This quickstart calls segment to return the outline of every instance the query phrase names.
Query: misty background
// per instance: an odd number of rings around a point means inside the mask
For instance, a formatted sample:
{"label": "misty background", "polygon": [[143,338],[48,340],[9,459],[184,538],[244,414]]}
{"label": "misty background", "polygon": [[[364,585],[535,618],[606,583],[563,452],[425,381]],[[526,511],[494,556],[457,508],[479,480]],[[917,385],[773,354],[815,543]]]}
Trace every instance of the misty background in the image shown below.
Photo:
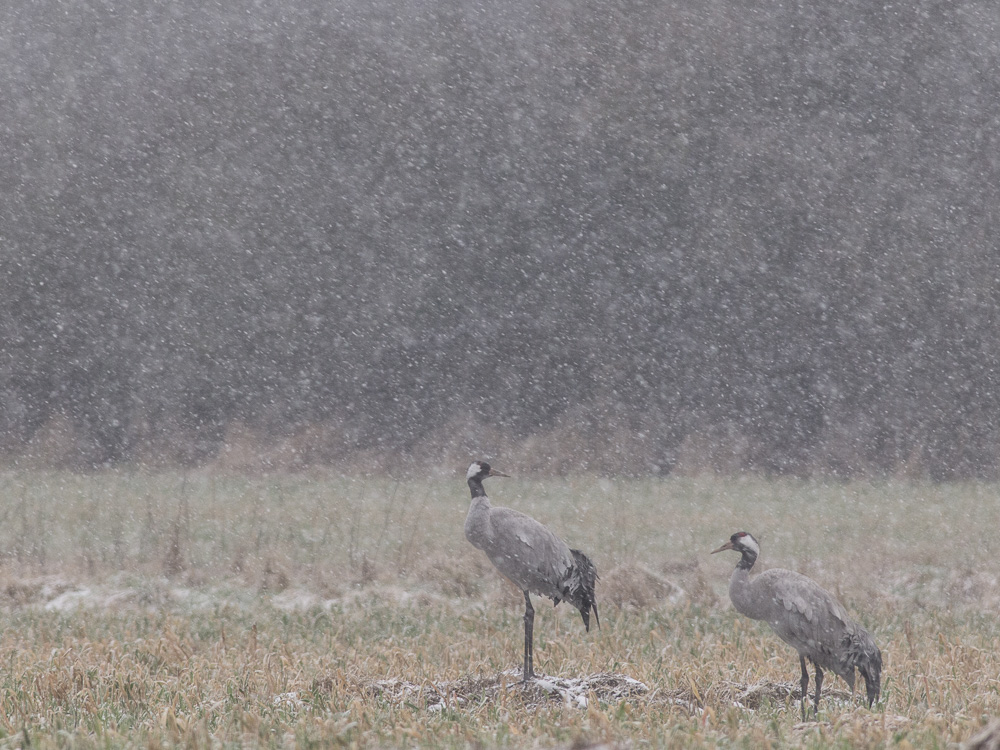
{"label": "misty background", "polygon": [[466,463],[482,451],[503,458],[504,468],[642,473],[697,471],[846,476],[996,477],[1000,471],[1000,169],[1000,10],[992,0],[943,2],[651,0],[627,1],[460,0],[79,2],[44,0],[0,7],[0,192],[0,451],[8,464],[88,468],[119,464],[204,465],[234,449],[274,466]]}

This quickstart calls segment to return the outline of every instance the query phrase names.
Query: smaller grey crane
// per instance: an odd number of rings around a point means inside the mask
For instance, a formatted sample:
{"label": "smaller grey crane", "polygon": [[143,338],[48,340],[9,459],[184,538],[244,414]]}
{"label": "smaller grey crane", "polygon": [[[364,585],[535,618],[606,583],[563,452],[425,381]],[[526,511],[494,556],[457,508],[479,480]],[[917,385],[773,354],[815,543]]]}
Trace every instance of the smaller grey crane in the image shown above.
{"label": "smaller grey crane", "polygon": [[597,574],[593,563],[579,550],[571,549],[548,528],[531,517],[510,508],[492,506],[481,483],[489,476],[509,476],[495,470],[486,462],[474,461],[467,471],[467,481],[471,491],[472,501],[465,523],[465,536],[471,544],[485,553],[497,570],[522,590],[525,599],[523,683],[535,677],[533,669],[533,628],[534,612],[529,593],[547,596],[557,605],[564,599],[580,611],[585,627],[589,633],[591,608],[599,628],[599,619],[594,590]]}
{"label": "smaller grey crane", "polygon": [[823,679],[823,668],[831,670],[845,680],[853,694],[856,667],[865,680],[869,708],[879,699],[882,662],[881,652],[869,632],[852,619],[836,598],[808,577],[786,569],[768,569],[751,581],[748,576],[760,552],[758,541],[746,531],[736,533],[712,554],[727,550],[741,552],[741,558],[730,580],[729,593],[735,609],[751,619],[766,621],[779,637],[798,651],[801,665],[802,716],[805,721],[808,680],[806,658],[814,663],[816,675],[815,710],[817,716]]}

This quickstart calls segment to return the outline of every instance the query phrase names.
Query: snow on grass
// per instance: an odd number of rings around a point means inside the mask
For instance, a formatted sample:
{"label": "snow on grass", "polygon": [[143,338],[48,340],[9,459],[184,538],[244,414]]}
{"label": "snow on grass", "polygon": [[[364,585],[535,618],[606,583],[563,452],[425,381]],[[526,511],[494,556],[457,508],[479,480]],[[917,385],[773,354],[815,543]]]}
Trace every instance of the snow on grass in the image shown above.
{"label": "snow on grass", "polygon": [[528,707],[556,701],[573,708],[587,708],[591,699],[606,703],[617,702],[649,693],[648,686],[626,675],[599,673],[574,678],[539,675],[526,683],[521,681],[521,672],[517,670],[506,670],[495,676],[481,677],[466,677],[458,680],[430,681],[419,684],[403,680],[378,680],[359,686],[362,691],[399,704],[416,703],[429,710],[439,710],[451,704],[459,707],[471,704],[497,703],[503,697],[517,696]]}

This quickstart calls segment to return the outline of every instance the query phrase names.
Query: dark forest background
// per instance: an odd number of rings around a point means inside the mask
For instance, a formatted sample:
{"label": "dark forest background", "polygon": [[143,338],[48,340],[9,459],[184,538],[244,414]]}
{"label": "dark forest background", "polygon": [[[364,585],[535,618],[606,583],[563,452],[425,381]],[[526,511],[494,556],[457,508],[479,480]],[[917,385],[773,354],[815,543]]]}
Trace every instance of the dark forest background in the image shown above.
{"label": "dark forest background", "polygon": [[392,0],[72,1],[43,0],[0,7],[0,449],[8,462],[88,468],[115,464],[202,465],[236,453],[287,467],[321,464],[462,464],[480,450],[522,468],[640,473],[694,471],[995,478],[1000,470],[1000,7],[992,0],[931,1],[594,0]]}

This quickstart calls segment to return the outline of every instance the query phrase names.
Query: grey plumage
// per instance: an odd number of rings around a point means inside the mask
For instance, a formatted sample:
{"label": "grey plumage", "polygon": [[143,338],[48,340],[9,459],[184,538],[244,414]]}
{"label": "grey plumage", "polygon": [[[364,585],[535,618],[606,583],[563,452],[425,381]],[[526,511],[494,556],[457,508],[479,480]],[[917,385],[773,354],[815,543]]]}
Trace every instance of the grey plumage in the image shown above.
{"label": "grey plumage", "polygon": [[492,506],[481,483],[488,476],[508,476],[491,468],[487,462],[472,462],[467,474],[472,500],[465,524],[465,535],[469,542],[486,554],[497,570],[522,590],[525,600],[525,644],[523,670],[523,681],[533,678],[533,623],[534,613],[529,594],[533,593],[551,598],[557,606],[564,599],[580,611],[585,627],[589,633],[591,609],[599,627],[599,618],[594,592],[597,575],[594,565],[583,552],[570,548],[548,528],[531,517],[510,508]]}
{"label": "grey plumage", "polygon": [[731,549],[741,553],[741,559],[730,579],[729,594],[734,606],[738,612],[752,619],[765,621],[779,637],[798,651],[801,665],[802,709],[804,720],[808,685],[807,658],[815,664],[816,674],[815,709],[817,714],[823,678],[823,669],[828,669],[843,678],[853,693],[855,682],[855,667],[865,680],[869,708],[879,699],[882,662],[881,653],[868,631],[852,619],[836,598],[806,576],[785,569],[769,569],[750,581],[749,574],[759,554],[759,545],[754,537],[746,532],[738,532],[712,554]]}

